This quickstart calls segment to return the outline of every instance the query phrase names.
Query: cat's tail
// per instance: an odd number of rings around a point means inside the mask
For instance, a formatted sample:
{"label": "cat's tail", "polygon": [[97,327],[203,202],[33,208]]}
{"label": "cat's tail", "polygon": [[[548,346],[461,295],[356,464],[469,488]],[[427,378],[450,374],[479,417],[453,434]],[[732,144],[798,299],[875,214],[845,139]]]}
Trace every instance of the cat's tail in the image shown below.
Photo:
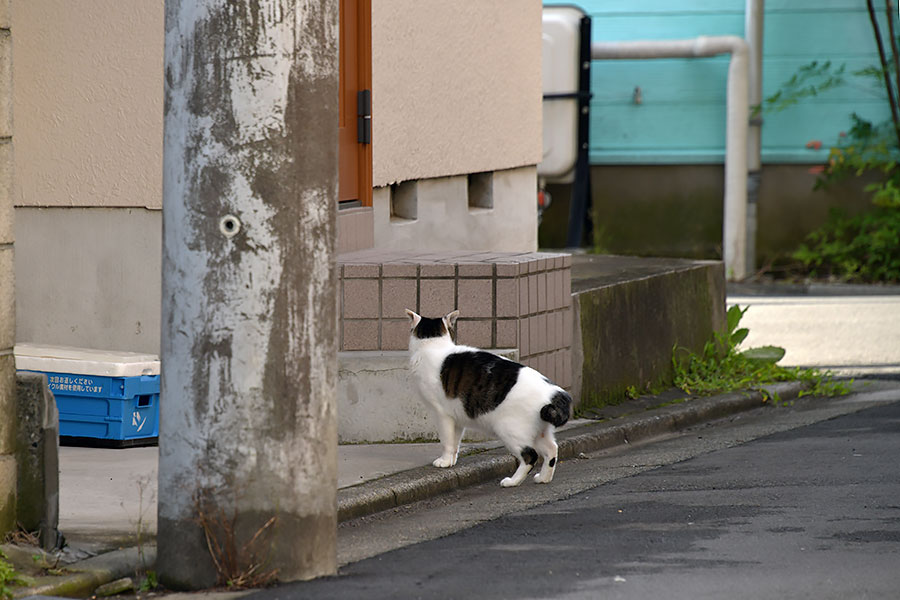
{"label": "cat's tail", "polygon": [[550,403],[542,407],[540,413],[540,418],[544,421],[558,427],[566,423],[570,417],[572,400],[571,396],[563,390],[558,390],[550,400]]}

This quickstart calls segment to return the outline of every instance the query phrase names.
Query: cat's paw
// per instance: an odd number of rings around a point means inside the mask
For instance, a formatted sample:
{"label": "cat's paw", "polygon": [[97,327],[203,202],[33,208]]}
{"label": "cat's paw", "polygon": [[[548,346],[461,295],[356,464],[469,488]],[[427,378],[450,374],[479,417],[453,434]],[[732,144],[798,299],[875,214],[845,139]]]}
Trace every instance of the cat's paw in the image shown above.
{"label": "cat's paw", "polygon": [[455,465],[456,461],[455,457],[446,457],[442,456],[434,460],[432,464],[436,467],[441,468],[447,468],[451,467]]}
{"label": "cat's paw", "polygon": [[518,485],[512,477],[507,477],[503,479],[502,479],[500,483],[501,487],[513,487],[517,485]]}
{"label": "cat's paw", "polygon": [[550,483],[552,480],[552,474],[548,474],[542,477],[543,473],[538,473],[533,478],[536,483]]}

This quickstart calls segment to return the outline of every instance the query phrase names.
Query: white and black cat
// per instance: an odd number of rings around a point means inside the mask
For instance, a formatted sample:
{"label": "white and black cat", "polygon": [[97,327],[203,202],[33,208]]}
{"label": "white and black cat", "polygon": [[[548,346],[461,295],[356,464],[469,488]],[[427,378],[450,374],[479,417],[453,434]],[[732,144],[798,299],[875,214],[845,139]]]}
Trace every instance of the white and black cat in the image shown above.
{"label": "white and black cat", "polygon": [[503,487],[517,486],[522,482],[541,456],[543,460],[542,469],[533,479],[539,483],[549,483],[553,477],[557,461],[557,448],[554,431],[569,420],[572,400],[568,393],[535,370],[486,351],[455,344],[449,332],[454,326],[459,313],[454,311],[442,318],[427,318],[407,309],[411,327],[409,351],[411,367],[423,399],[436,413],[443,454],[432,463],[437,467],[452,467],[457,461],[460,441],[465,428],[475,428],[500,439],[519,462],[516,472],[500,482]]}

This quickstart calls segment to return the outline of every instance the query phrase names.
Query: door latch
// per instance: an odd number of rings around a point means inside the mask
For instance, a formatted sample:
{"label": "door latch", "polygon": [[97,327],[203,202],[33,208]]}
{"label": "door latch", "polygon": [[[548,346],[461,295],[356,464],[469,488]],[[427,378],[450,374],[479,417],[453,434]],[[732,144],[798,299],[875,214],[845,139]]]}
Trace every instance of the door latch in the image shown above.
{"label": "door latch", "polygon": [[366,89],[357,92],[357,142],[363,144],[371,144],[371,129],[371,90]]}

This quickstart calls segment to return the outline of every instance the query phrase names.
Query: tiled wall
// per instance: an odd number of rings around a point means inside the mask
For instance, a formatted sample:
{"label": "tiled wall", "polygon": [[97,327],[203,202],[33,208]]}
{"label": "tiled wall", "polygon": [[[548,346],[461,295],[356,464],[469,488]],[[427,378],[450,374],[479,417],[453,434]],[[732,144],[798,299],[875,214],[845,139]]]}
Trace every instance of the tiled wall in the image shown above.
{"label": "tiled wall", "polygon": [[485,348],[518,348],[521,362],[536,368],[563,387],[570,387],[572,374],[571,351],[573,328],[571,301],[571,256],[566,254],[535,253],[453,252],[416,253],[411,251],[366,250],[339,255],[341,350],[404,350],[408,348],[409,324],[405,311],[406,307],[428,317],[443,316],[458,307],[457,339],[459,343]]}

